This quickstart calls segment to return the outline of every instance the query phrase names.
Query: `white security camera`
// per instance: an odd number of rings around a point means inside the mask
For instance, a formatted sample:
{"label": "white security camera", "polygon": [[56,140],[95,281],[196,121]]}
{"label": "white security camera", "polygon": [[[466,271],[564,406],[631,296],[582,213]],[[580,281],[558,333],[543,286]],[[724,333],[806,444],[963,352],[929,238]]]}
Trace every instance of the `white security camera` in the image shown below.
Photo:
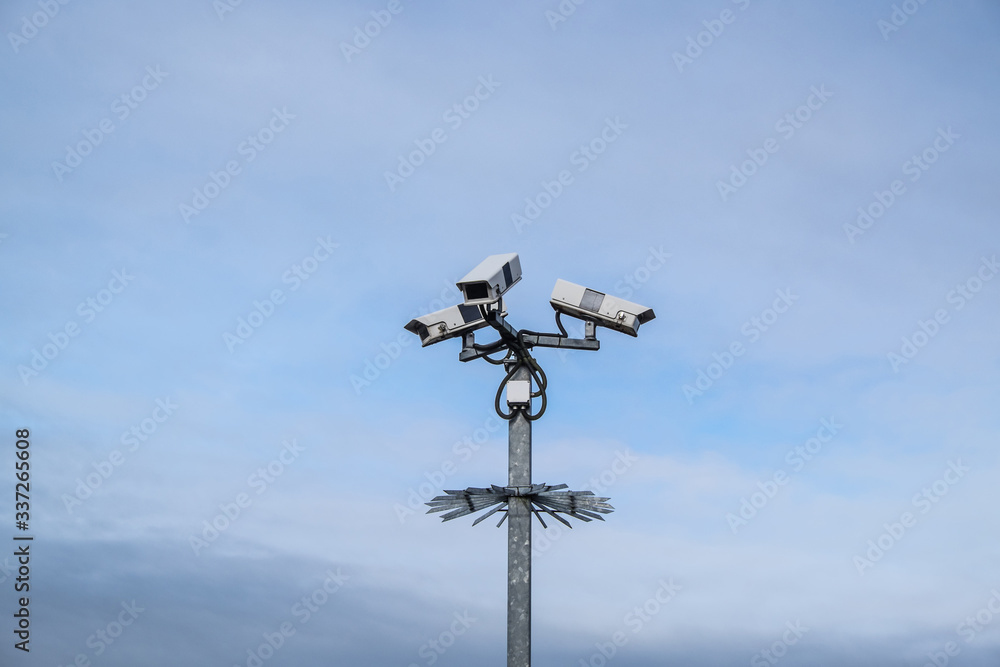
{"label": "white security camera", "polygon": [[488,324],[482,315],[478,307],[461,304],[412,319],[404,328],[419,336],[423,347],[451,338],[458,337],[484,327]]}
{"label": "white security camera", "polygon": [[463,293],[465,306],[476,306],[494,303],[513,285],[521,279],[521,268],[517,253],[490,255],[456,284]]}
{"label": "white security camera", "polygon": [[550,304],[558,312],[588,321],[592,321],[597,325],[613,329],[636,337],[639,325],[653,319],[655,315],[652,309],[566,281],[558,279],[550,299]]}

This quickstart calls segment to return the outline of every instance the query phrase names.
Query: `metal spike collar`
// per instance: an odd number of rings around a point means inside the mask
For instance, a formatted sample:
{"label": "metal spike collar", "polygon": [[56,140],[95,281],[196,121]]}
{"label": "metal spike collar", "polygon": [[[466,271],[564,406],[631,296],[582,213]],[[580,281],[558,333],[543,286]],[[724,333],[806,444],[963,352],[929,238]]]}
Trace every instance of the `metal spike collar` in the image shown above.
{"label": "metal spike collar", "polygon": [[529,486],[517,486],[481,488],[470,487],[464,490],[444,490],[445,495],[438,496],[425,504],[431,507],[427,513],[446,512],[441,518],[446,521],[474,513],[487,508],[494,507],[490,511],[476,519],[472,525],[476,525],[498,511],[505,512],[497,526],[502,525],[507,516],[509,497],[523,497],[529,501],[533,513],[543,527],[548,528],[541,514],[547,514],[571,528],[571,523],[558,514],[565,514],[589,523],[593,519],[604,520],[601,514],[611,513],[614,508],[607,502],[609,498],[595,496],[592,491],[561,491],[569,487],[565,484],[551,486],[543,484],[533,484]]}

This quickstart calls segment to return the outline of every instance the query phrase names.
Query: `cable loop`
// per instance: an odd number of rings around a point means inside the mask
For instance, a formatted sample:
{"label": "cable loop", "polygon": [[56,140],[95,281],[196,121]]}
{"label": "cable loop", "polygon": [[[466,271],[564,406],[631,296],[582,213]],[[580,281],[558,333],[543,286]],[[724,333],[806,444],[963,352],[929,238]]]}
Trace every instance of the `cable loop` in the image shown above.
{"label": "cable loop", "polygon": [[534,421],[543,415],[547,407],[547,378],[537,361],[526,349],[520,354],[508,349],[508,357],[503,360],[498,361],[487,359],[493,363],[502,363],[509,361],[509,357],[513,355],[517,360],[511,367],[499,385],[495,397],[495,410],[502,419],[509,420],[513,418],[518,408],[514,408],[509,412],[504,412],[501,407],[501,396],[507,384],[518,370],[523,367],[527,368],[538,389],[530,394],[531,398],[541,398],[541,405],[538,414],[525,413],[525,417],[530,421]]}
{"label": "cable loop", "polygon": [[[557,334],[541,333],[531,330],[523,329],[517,331],[516,342],[505,343],[503,339],[484,345],[476,345],[475,349],[482,353],[480,357],[492,364],[511,364],[510,368],[498,387],[495,397],[494,405],[496,413],[504,420],[512,420],[518,410],[524,409],[526,419],[533,422],[545,413],[547,406],[547,376],[530,352],[530,346],[526,344],[524,339],[525,335],[559,337]],[[531,399],[540,398],[541,404],[537,414],[530,414],[530,405],[526,408],[514,408],[505,413],[501,407],[501,396],[507,384],[521,367],[526,367],[537,389],[529,394]],[[555,318],[561,337],[568,338],[569,336],[560,318],[561,313],[556,311]],[[487,305],[480,305],[479,310],[484,319],[489,319],[489,311]],[[487,356],[506,348],[507,354],[502,358],[498,359]],[[496,310],[502,313],[502,299],[497,301]]]}

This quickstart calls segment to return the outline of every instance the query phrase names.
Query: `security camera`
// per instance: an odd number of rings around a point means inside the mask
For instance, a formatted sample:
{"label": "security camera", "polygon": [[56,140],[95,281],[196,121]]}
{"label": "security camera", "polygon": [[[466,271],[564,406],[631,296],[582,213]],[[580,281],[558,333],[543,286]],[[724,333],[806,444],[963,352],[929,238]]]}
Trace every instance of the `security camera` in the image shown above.
{"label": "security camera", "polygon": [[462,292],[466,306],[476,306],[494,303],[513,285],[521,279],[521,271],[519,259],[517,253],[490,255],[456,284]]}
{"label": "security camera", "polygon": [[592,321],[599,326],[610,328],[636,337],[639,325],[653,319],[655,315],[652,309],[575,284],[559,279],[556,283],[550,299],[550,304],[558,312],[585,320]]}
{"label": "security camera", "polygon": [[416,318],[407,323],[404,328],[419,336],[423,347],[454,337],[458,337],[484,327],[488,325],[478,307],[460,304]]}

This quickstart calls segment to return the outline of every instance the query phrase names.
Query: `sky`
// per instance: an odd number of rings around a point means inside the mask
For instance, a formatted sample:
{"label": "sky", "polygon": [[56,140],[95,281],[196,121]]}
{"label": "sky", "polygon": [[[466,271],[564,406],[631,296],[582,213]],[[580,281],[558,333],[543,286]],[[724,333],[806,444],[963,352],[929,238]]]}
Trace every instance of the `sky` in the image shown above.
{"label": "sky", "polygon": [[[506,531],[468,518],[443,523],[422,504],[442,490],[506,483],[506,424],[492,410],[502,370],[481,361],[460,363],[457,339],[425,347],[402,327],[413,317],[461,302],[455,283],[487,255],[518,252],[523,275],[503,300],[511,326],[552,332],[551,288],[561,278],[655,310],[636,338],[598,328],[601,351],[536,350],[548,378],[548,410],[533,426],[533,480],[608,495],[616,510],[603,522],[533,530],[533,653],[535,665],[995,666],[1000,655],[1000,457],[1000,282],[997,172],[1000,4],[987,0],[808,3],[757,0],[484,2],[189,0],[132,3],[10,0],[0,7],[0,314],[0,592],[2,665],[426,666],[505,665]],[[16,507],[16,464],[28,457],[28,508]],[[28,609],[28,653],[15,647],[21,606]],[[29,575],[19,585],[16,550],[27,543]]]}

